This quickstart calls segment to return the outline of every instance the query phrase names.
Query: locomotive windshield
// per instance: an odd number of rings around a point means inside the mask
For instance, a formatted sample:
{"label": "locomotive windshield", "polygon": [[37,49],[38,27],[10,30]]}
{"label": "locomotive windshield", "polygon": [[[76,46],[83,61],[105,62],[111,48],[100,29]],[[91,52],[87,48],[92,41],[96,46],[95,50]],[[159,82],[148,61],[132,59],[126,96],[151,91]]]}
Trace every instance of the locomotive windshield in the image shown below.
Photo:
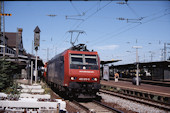
{"label": "locomotive windshield", "polygon": [[82,69],[84,65],[86,68],[87,69],[98,69],[98,59],[97,55],[93,55],[83,54],[70,54],[70,68],[73,69]]}
{"label": "locomotive windshield", "polygon": [[82,54],[71,54],[71,64],[83,64],[83,58]]}
{"label": "locomotive windshield", "polygon": [[96,55],[85,55],[85,64],[93,65],[97,65],[97,59]]}

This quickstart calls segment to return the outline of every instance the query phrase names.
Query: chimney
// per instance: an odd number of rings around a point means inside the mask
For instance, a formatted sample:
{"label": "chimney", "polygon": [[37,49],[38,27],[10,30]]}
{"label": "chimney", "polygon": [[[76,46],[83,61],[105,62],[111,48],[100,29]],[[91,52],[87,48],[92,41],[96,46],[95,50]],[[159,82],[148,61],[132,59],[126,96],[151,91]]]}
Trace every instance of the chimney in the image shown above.
{"label": "chimney", "polygon": [[22,28],[18,28],[18,33],[21,34],[22,34],[23,29]]}
{"label": "chimney", "polygon": [[20,51],[22,44],[21,46],[22,42],[21,44],[22,40],[22,33],[23,29],[21,28],[17,28],[18,33],[16,34],[18,34],[16,38],[16,49],[17,57],[20,53]]}

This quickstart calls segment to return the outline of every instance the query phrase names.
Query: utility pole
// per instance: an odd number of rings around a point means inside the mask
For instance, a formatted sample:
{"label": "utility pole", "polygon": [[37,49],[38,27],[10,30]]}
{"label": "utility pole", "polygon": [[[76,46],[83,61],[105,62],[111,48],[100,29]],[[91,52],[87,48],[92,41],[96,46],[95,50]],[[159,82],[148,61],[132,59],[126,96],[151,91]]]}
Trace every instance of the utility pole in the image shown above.
{"label": "utility pole", "polygon": [[33,49],[34,51],[34,41],[32,39],[32,56],[34,54]]}
{"label": "utility pole", "polygon": [[49,48],[47,48],[47,63],[49,59]]}
{"label": "utility pole", "polygon": [[[0,17],[0,37],[1,35],[1,15]],[[0,14],[1,12],[2,14],[1,10],[2,6],[1,5],[2,5],[0,1]],[[1,36],[0,39],[1,41]]]}
{"label": "utility pole", "polygon": [[[3,41],[3,47],[4,45],[3,50],[3,57],[5,57],[6,50],[5,52],[6,48],[6,44],[5,35],[5,16],[11,16],[11,14],[5,14],[4,11],[4,2],[3,0],[1,4],[0,2],[0,16],[4,16],[3,17],[3,26],[1,22],[1,17],[0,18],[0,24],[1,26],[0,27],[2,27],[3,27],[3,40],[2,38],[2,29],[0,28],[1,37],[1,43]],[[3,14],[2,12],[3,10]]]}
{"label": "utility pole", "polygon": [[33,61],[31,61],[31,84],[32,86],[32,81],[33,75],[32,77],[33,73]]}
{"label": "utility pole", "polygon": [[[3,57],[5,57],[5,47],[6,49],[5,42],[5,16],[3,16],[3,42],[4,46],[3,51]],[[4,1],[1,3],[3,3],[3,7],[2,5],[3,11],[3,15],[4,13]]]}
{"label": "utility pole", "polygon": [[[2,26],[1,19],[1,15],[0,17],[0,46],[2,43],[2,29],[1,31]],[[0,1],[0,14],[1,12],[2,14],[1,10],[2,6],[1,5],[2,5]],[[0,48],[0,52],[2,52],[1,46]]]}
{"label": "utility pole", "polygon": [[136,75],[137,75],[136,80],[136,84],[138,87],[139,83],[139,63],[138,50],[138,49],[143,47],[139,46],[133,46],[133,48],[136,48],[136,62],[137,66]]}
{"label": "utility pole", "polygon": [[151,53],[151,57],[150,55],[151,59],[151,63],[153,60],[153,52],[151,51],[148,52]]}
{"label": "utility pole", "polygon": [[166,43],[164,43],[164,61],[166,61]]}
{"label": "utility pole", "polygon": [[164,53],[164,49],[161,49],[161,60],[162,62],[164,58],[163,57]]}

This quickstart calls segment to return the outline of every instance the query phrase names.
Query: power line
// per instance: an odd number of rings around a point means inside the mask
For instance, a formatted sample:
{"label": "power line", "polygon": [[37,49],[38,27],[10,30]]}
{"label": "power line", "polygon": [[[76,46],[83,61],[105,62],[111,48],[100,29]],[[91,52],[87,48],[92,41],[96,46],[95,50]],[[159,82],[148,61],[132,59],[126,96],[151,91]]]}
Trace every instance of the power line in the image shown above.
{"label": "power line", "polygon": [[[112,2],[111,0],[110,2],[105,5],[102,7],[98,9],[93,13],[90,15],[76,26],[74,29],[76,29],[84,22],[91,17],[104,8]],[[84,12],[84,15],[90,10],[94,8],[92,6],[91,8]],[[72,19],[76,20],[80,20],[78,19],[72,18]],[[78,23],[77,21],[76,24],[74,26]],[[96,3],[95,6],[97,5]],[[67,39],[67,38],[66,37],[66,39]],[[63,43],[64,43],[64,42],[63,41]]]}
{"label": "power line", "polygon": [[102,2],[100,1],[98,2],[94,5],[84,12],[85,14],[94,8],[96,7],[94,6],[97,6],[99,2]]}
{"label": "power line", "polygon": [[70,2],[72,6],[78,14],[78,15],[82,15],[81,14],[78,10],[73,4],[71,0]]}
{"label": "power line", "polygon": [[126,4],[131,11],[132,11],[134,15],[138,18],[140,17],[132,7],[128,4]]}
{"label": "power line", "polygon": [[[114,34],[112,33],[114,32],[110,32],[108,33],[107,33],[104,35],[94,39],[95,40],[93,40],[89,42],[93,42],[97,40],[97,39],[101,39],[102,37],[106,37],[106,36]],[[132,25],[132,24],[132,23],[125,26],[123,26],[117,29],[116,31],[118,31],[126,28]]]}
{"label": "power line", "polygon": [[83,21],[79,24],[77,25],[75,29],[77,29],[80,25],[86,21],[91,17],[100,11],[111,3],[113,1],[110,1],[110,2],[106,4],[102,7],[98,9],[86,18],[83,20],[85,21]]}
{"label": "power line", "polygon": [[[140,24],[138,24],[132,27],[119,32],[119,33],[116,34],[110,37],[108,40],[113,38],[114,37],[126,32],[139,26],[143,24],[145,24],[149,22],[160,18],[170,14],[170,13],[166,13],[162,15],[151,19]],[[101,40],[97,40],[97,42],[92,45],[94,45],[100,42],[102,42],[107,39],[105,38]]]}

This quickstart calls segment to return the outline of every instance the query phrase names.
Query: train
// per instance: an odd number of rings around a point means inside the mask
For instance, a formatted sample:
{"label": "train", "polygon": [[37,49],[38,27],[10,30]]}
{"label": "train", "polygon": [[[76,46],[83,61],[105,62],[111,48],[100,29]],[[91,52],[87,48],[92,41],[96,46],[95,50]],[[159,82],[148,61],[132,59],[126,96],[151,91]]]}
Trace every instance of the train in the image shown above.
{"label": "train", "polygon": [[98,53],[95,51],[89,51],[86,46],[85,44],[79,44],[77,45],[72,47],[57,55],[50,60],[46,63],[45,67],[48,71],[44,74],[46,82],[52,87],[53,87],[64,94],[70,97],[71,98],[96,98],[96,94],[99,90],[101,86],[100,83],[100,59]]}

